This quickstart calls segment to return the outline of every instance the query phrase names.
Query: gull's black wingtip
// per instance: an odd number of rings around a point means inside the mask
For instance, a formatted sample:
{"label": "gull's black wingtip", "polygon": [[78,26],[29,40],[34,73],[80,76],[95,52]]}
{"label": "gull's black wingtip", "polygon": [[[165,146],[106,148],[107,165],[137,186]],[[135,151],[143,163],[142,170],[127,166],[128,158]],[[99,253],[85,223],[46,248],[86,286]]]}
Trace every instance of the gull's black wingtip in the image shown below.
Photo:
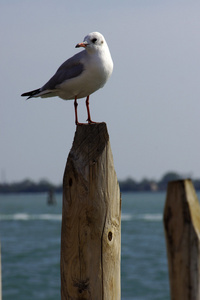
{"label": "gull's black wingtip", "polygon": [[32,91],[26,92],[20,95],[23,97],[26,96],[24,97],[28,97],[27,100],[37,95],[40,91],[40,89],[37,89]]}
{"label": "gull's black wingtip", "polygon": [[[30,99],[32,96],[29,93],[23,93],[23,94],[21,94],[22,97],[27,97],[25,100],[27,100]],[[28,97],[27,96],[28,96]]]}

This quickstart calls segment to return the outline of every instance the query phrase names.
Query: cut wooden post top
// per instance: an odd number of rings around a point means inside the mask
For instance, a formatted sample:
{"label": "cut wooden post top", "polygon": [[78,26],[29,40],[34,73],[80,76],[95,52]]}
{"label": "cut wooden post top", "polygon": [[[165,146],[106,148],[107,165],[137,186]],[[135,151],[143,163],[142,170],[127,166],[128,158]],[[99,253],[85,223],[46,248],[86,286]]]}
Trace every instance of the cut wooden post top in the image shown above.
{"label": "cut wooden post top", "polygon": [[[181,180],[173,181],[168,183],[167,195],[164,212],[164,220],[167,222],[172,216],[172,209],[175,214],[174,219],[175,222],[182,220],[187,223],[192,222],[194,226],[195,230],[197,230],[200,234],[200,205],[193,185],[191,179],[184,179],[186,180]],[[183,207],[187,207],[187,209],[179,209]]]}
{"label": "cut wooden post top", "polygon": [[73,143],[72,148],[69,154],[73,154],[75,156],[79,156],[81,153],[82,159],[86,163],[92,159],[94,160],[97,159],[104,149],[109,139],[106,123],[102,122],[102,123],[89,124],[83,125],[77,125],[77,126]]}

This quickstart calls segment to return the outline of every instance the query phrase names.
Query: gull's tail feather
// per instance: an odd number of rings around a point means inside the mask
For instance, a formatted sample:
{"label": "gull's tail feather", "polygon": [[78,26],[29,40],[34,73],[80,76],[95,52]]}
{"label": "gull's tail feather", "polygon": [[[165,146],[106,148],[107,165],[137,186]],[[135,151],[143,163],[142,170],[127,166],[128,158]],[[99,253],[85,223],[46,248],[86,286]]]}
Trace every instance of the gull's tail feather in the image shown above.
{"label": "gull's tail feather", "polygon": [[22,94],[21,96],[27,96],[28,98],[26,99],[29,99],[33,97],[38,97],[40,93],[41,89],[35,89],[37,90],[30,91]]}

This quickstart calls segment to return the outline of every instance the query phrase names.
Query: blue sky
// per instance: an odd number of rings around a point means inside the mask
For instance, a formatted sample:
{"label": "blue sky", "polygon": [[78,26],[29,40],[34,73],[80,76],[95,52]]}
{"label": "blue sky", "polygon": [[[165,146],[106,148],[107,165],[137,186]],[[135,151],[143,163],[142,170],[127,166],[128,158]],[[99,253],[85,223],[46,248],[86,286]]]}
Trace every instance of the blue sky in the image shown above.
{"label": "blue sky", "polygon": [[[40,87],[53,75],[62,62],[80,50],[74,48],[89,32],[98,31],[104,35],[109,46],[114,63],[113,75],[104,88],[91,95],[90,106],[92,117],[95,121],[107,123],[117,176],[120,180],[130,176],[138,181],[145,177],[159,179],[166,171],[173,170],[187,176],[200,177],[200,140],[199,136],[200,120],[200,36],[200,2],[196,1],[117,1],[42,1],[22,1],[0,0],[0,21],[1,59],[0,78],[1,86],[0,109],[0,136],[1,144],[0,167],[0,181],[16,181],[30,178],[36,181],[45,178],[56,183],[61,183],[67,156],[71,147],[75,130],[73,101],[64,101],[59,98],[24,100],[20,93]],[[86,118],[85,102],[83,98],[79,103],[79,119],[84,122]]]}

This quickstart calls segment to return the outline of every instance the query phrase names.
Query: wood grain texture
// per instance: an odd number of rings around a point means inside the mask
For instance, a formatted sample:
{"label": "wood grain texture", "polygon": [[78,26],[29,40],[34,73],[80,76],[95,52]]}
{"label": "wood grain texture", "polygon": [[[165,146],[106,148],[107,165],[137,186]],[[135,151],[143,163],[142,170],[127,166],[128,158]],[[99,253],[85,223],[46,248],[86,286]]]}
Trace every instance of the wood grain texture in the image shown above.
{"label": "wood grain texture", "polygon": [[73,145],[68,157],[63,180],[63,200],[62,221],[61,244],[61,300],[89,299],[94,300],[117,300],[121,299],[120,269],[121,251],[121,203],[120,192],[116,174],[114,168],[113,159],[106,124],[103,123],[88,125],[78,125],[75,135]]}
{"label": "wood grain texture", "polygon": [[167,197],[164,212],[164,221],[165,233],[167,248],[171,295],[171,300],[200,300],[200,206],[191,180],[179,180],[181,181],[170,182],[168,185]]}

